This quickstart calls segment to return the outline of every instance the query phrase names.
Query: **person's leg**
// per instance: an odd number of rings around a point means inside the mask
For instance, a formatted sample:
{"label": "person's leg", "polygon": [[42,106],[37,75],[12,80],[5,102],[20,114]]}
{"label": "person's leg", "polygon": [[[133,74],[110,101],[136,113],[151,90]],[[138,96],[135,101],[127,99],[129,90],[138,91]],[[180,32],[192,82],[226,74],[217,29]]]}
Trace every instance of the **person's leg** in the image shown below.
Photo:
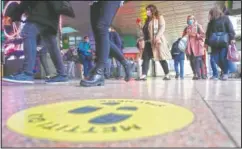
{"label": "person's leg", "polygon": [[25,59],[24,60],[22,72],[15,75],[13,75],[6,77],[3,78],[3,81],[6,81],[18,83],[34,83],[33,72],[35,65],[36,59],[36,55],[37,43],[36,44],[37,37],[38,33],[39,35],[39,30],[37,25],[33,23],[29,22],[25,24],[21,33],[21,37],[23,38],[23,46]]}
{"label": "person's leg", "polygon": [[39,52],[40,57],[40,61],[42,65],[46,75],[46,77],[49,77],[50,75],[50,71],[47,59],[47,48],[45,46],[39,51],[40,53]]}
{"label": "person's leg", "polygon": [[142,59],[139,58],[137,62],[137,72],[138,74],[137,78],[140,78],[142,75]]}
{"label": "person's leg", "polygon": [[110,78],[114,78],[114,77],[116,73],[115,67],[116,68],[115,62],[113,58],[113,57],[109,60],[111,61],[110,70]]}
{"label": "person's leg", "polygon": [[145,80],[147,76],[149,68],[150,61],[151,57],[149,55],[148,50],[153,50],[151,48],[151,44],[150,43],[146,43],[145,46],[145,47],[142,58],[143,58],[142,67],[142,75],[140,79],[143,80]]}
{"label": "person's leg", "polygon": [[55,35],[46,35],[46,34],[42,36],[42,38],[44,42],[47,49],[49,50],[50,56],[56,69],[57,74],[58,75],[46,81],[46,83],[54,83],[67,82],[68,80],[68,78],[66,74],[64,64],[59,47],[57,45],[57,40]]}
{"label": "person's leg", "polygon": [[76,75],[75,74],[75,62],[74,61],[70,62],[72,63],[71,66],[72,66],[71,69],[72,67],[71,75],[74,79]]}
{"label": "person's leg", "polygon": [[[131,77],[131,68],[130,64],[127,59],[126,60],[123,54],[119,48],[111,41],[109,41],[110,45],[110,52],[109,57],[110,55],[112,56],[117,60],[116,63],[117,61],[123,66],[125,73],[125,81],[129,81]],[[90,74],[92,74],[95,69],[92,69]],[[105,68],[106,70],[106,65]],[[122,69],[121,67],[120,69]]]}
{"label": "person's leg", "polygon": [[120,62],[115,59],[117,66],[117,73],[116,77],[119,78],[121,77],[121,66]]}
{"label": "person's leg", "polygon": [[225,80],[229,79],[228,78],[229,70],[227,56],[227,48],[223,48],[219,53],[219,59],[221,63],[222,68],[221,68],[223,73],[223,77],[220,79]]}
{"label": "person's leg", "polygon": [[71,75],[70,77],[70,71],[71,67],[70,64],[71,66],[70,61],[67,61],[67,75],[70,79]]}
{"label": "person's leg", "polygon": [[212,70],[213,73],[211,74],[213,74],[211,78],[209,79],[217,79],[218,77],[218,71],[216,62],[215,58],[216,60],[216,55],[215,54],[211,54],[210,57],[210,62]]}
{"label": "person's leg", "polygon": [[197,78],[195,79],[201,79],[201,60],[202,62],[201,56],[196,56],[195,59],[195,66],[196,74]]}
{"label": "person's leg", "polygon": [[161,60],[160,63],[162,67],[165,74],[165,76],[163,80],[170,80],[169,73],[169,69],[168,64],[166,60]]}
{"label": "person's leg", "polygon": [[202,79],[206,79],[205,74],[204,64],[202,56],[201,57],[199,60],[199,64],[201,76]]}
{"label": "person's leg", "polygon": [[180,62],[180,78],[183,79],[184,79],[184,60],[180,60],[179,64]]}
{"label": "person's leg", "polygon": [[[119,63],[123,66],[125,73],[125,81],[129,81],[131,77],[131,66],[127,60],[125,58],[122,52],[121,53],[121,49],[119,49],[112,41],[108,42],[110,43],[110,55],[112,55],[117,61],[115,62],[119,61]],[[121,65],[119,68],[121,69]]]}
{"label": "person's leg", "polygon": [[97,58],[97,62],[95,71],[92,75],[88,80],[82,80],[80,84],[82,86],[87,86],[87,87],[91,86],[95,86],[104,85],[104,69],[106,62],[107,62],[110,50],[109,36],[109,32],[108,30],[116,13],[119,8],[120,4],[120,1],[98,1],[92,5],[90,10],[91,10],[90,14],[91,20],[91,26],[92,26],[96,44]]}
{"label": "person's leg", "polygon": [[179,67],[178,69],[179,61],[178,60],[174,60],[174,67],[176,74],[175,78],[178,79],[180,73],[179,72]]}
{"label": "person's leg", "polygon": [[93,63],[92,60],[88,59],[88,75],[89,73],[93,67]]}
{"label": "person's leg", "polygon": [[[117,11],[120,5],[120,1],[98,1],[91,6],[91,24],[95,35],[96,47],[96,51],[98,51],[98,55],[97,65],[100,66],[104,66],[107,61],[109,55],[110,49],[109,36],[109,32],[108,30]],[[93,10],[93,9],[97,9],[98,10]]]}
{"label": "person's leg", "polygon": [[84,77],[87,78],[88,74],[88,61],[86,57],[87,56],[83,56],[83,61],[84,73]]}
{"label": "person's leg", "polygon": [[106,79],[109,79],[111,76],[111,59],[110,57],[105,65],[105,74],[104,74]]}
{"label": "person's leg", "polygon": [[194,66],[195,62],[195,58],[193,54],[189,56],[190,67],[191,67],[193,74],[193,80],[196,76],[195,65]]}

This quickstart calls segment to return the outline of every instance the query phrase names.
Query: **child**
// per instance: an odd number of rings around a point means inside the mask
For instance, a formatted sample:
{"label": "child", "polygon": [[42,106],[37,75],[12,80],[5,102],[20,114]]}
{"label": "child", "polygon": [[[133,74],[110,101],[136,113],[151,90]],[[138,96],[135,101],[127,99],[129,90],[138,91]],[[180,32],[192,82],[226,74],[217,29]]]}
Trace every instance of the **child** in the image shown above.
{"label": "child", "polygon": [[[185,53],[181,51],[178,47],[179,42],[181,39],[180,37],[178,40],[173,43],[171,51],[171,54],[174,61],[174,66],[176,73],[176,74],[175,78],[178,79],[180,75],[180,79],[183,80],[184,78],[184,65]],[[178,65],[180,65],[180,72],[178,66]]]}

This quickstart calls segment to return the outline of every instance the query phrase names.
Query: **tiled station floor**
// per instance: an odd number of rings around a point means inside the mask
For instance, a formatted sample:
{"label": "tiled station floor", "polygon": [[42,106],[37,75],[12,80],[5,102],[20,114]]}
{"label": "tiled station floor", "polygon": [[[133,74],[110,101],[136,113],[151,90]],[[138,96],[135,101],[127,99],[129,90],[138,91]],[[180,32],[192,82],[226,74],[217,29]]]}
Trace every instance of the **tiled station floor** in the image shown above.
{"label": "tiled station floor", "polygon": [[[194,81],[189,78],[185,78],[185,80],[176,80],[164,81],[158,77],[156,78],[149,78],[146,82],[132,81],[127,83],[122,80],[110,80],[106,81],[106,85],[102,87],[87,88],[79,87],[79,80],[72,81],[67,84],[59,85],[46,85],[39,82],[34,85],[15,85],[10,83],[2,82],[2,146],[5,147],[237,147],[241,147],[241,79],[234,79],[227,81],[217,81],[205,80]],[[135,139],[117,141],[89,142],[54,141],[50,139],[42,139],[31,137],[15,132],[8,128],[6,124],[10,116],[22,110],[40,105],[63,102],[64,101],[85,100],[87,99],[123,99],[140,100],[157,101],[174,104],[185,108],[189,110],[194,114],[194,118],[193,122],[182,129],[159,135]],[[152,124],[152,119],[146,121]],[[20,121],[15,125],[21,125]]]}

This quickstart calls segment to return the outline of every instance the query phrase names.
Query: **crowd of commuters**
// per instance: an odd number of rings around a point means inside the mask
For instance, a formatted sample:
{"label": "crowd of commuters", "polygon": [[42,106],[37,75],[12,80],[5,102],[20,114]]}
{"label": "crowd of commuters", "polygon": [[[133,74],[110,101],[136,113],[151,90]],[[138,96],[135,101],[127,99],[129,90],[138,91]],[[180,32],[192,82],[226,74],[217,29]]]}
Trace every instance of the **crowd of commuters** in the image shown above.
{"label": "crowd of commuters", "polygon": [[[53,3],[48,1],[39,1],[35,2],[29,1],[24,1],[13,6],[6,14],[9,21],[21,21],[21,14],[27,15],[27,19],[21,33],[22,40],[24,47],[24,52],[25,58],[22,71],[16,74],[5,77],[3,80],[12,82],[25,83],[34,83],[34,76],[33,71],[35,64],[36,57],[37,39],[39,36],[41,43],[49,52],[57,73],[54,77],[46,79],[46,83],[59,83],[66,82],[75,76],[73,73],[75,68],[75,63],[79,62],[83,65],[84,75],[80,82],[80,86],[91,87],[104,85],[106,79],[111,78],[111,64],[117,64],[117,69],[116,78],[121,78],[121,68],[124,68],[124,80],[128,82],[131,78],[131,65],[125,57],[122,51],[123,47],[122,41],[118,33],[111,27],[112,21],[118,9],[123,5],[123,1],[93,1],[90,5],[90,19],[95,41],[96,49],[92,49],[88,36],[85,36],[83,41],[75,48],[70,48],[64,55],[64,61],[66,61],[68,66],[67,71],[65,71],[63,59],[59,48],[57,44],[57,40],[56,36],[58,32],[59,16],[63,14],[73,18],[75,15],[69,4],[69,12],[61,13],[53,12],[58,5],[53,5]],[[194,76],[193,77],[194,80],[207,79],[206,64],[206,53],[208,46],[212,48],[211,59],[211,64],[213,71],[213,75],[211,79],[218,79],[217,65],[222,71],[221,80],[227,80],[228,76],[230,63],[227,57],[228,46],[235,43],[235,32],[232,24],[228,18],[226,9],[224,11],[216,6],[209,11],[209,23],[206,31],[196,18],[192,15],[187,16],[187,24],[180,38],[175,42],[170,51],[164,32],[165,32],[166,24],[164,16],[160,13],[155,5],[148,5],[146,8],[147,18],[144,24],[137,22],[137,26],[139,30],[140,36],[137,41],[137,46],[139,53],[137,57],[138,67],[138,76],[137,80],[146,80],[149,67],[150,60],[159,61],[165,74],[163,80],[170,80],[171,78],[168,64],[168,60],[174,59],[174,65],[176,73],[175,78],[184,79],[184,65],[185,55],[189,59]],[[211,36],[216,36],[218,31],[228,35],[228,39],[222,44],[214,44]],[[186,46],[185,50],[181,50],[179,44],[186,37]],[[64,1],[54,1],[61,5]],[[48,70],[46,68],[46,74],[49,74]]]}

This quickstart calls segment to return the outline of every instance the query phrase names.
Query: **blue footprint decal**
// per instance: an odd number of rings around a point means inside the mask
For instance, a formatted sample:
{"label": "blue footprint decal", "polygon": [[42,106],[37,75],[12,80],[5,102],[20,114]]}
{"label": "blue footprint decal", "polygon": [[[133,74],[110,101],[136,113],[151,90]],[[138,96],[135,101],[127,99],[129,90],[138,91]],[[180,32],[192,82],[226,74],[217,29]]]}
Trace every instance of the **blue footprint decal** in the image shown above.
{"label": "blue footprint decal", "polygon": [[104,115],[98,116],[90,120],[89,119],[89,123],[94,124],[111,124],[120,122],[125,120],[131,117],[133,115],[129,114],[122,114],[108,113],[110,114],[106,114]]}
{"label": "blue footprint decal", "polygon": [[94,112],[101,109],[102,108],[97,107],[87,106],[86,107],[82,107],[74,109],[69,111],[68,113],[77,114],[84,114]]}

